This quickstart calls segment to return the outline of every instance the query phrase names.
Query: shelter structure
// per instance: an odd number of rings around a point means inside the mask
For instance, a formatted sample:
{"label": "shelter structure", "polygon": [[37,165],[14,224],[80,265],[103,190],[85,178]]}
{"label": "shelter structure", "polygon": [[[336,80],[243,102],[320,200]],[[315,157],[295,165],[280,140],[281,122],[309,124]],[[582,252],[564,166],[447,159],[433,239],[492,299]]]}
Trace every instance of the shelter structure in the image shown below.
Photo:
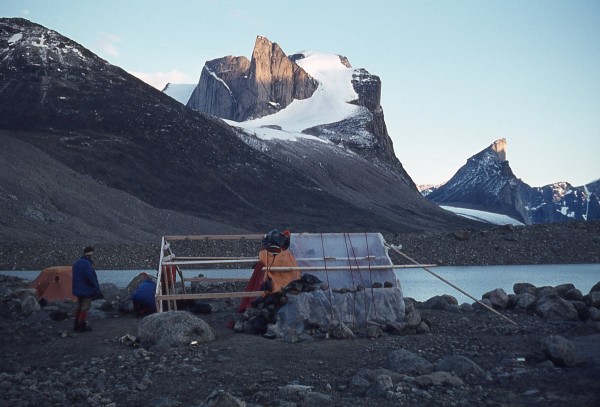
{"label": "shelter structure", "polygon": [[72,293],[72,266],[56,266],[43,269],[33,282],[31,283],[30,287],[35,288],[38,299],[44,299],[49,302],[56,301],[60,301],[68,299],[75,301],[76,297]]}
{"label": "shelter structure", "polygon": [[[263,295],[265,291],[253,291],[213,293],[191,293],[191,282],[215,282],[249,280],[232,277],[232,271],[242,269],[247,270],[259,261],[258,252],[263,235],[189,235],[187,236],[166,236],[162,237],[158,273],[158,282],[155,296],[158,312],[177,309],[177,300],[189,300],[255,297]],[[298,267],[280,267],[264,266],[267,271],[282,272],[297,270],[314,275],[326,284],[329,290],[349,289],[359,287],[364,289],[395,288],[401,291],[401,286],[394,269],[420,267],[424,265],[394,265],[389,257],[383,236],[378,233],[295,233],[291,234],[289,251],[294,255]],[[173,252],[174,244],[183,242],[191,244],[214,240],[256,241],[256,256],[229,256],[225,257],[187,256],[178,256]],[[220,277],[185,277],[183,273],[185,269],[199,269],[206,266],[219,268]]]}

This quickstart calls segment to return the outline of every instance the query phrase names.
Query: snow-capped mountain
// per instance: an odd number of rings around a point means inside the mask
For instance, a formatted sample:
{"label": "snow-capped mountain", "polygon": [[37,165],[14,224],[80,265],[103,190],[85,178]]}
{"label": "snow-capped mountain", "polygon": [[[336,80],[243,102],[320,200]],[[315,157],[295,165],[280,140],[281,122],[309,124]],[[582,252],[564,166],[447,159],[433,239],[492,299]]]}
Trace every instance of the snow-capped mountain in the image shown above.
{"label": "snow-capped mountain", "polygon": [[561,182],[541,187],[532,187],[517,178],[513,173],[506,158],[506,139],[500,139],[468,160],[447,183],[430,191],[425,197],[430,200],[441,205],[479,210],[507,215],[526,224],[548,223],[575,220],[595,220],[600,219],[598,187],[599,181],[580,187],[574,187],[569,183]]}
{"label": "snow-capped mountain", "polygon": [[[117,67],[108,63],[73,41],[51,30],[23,19],[0,18],[0,137],[3,145],[0,155],[0,200],[1,236],[31,236],[59,238],[116,238],[129,240],[166,233],[211,233],[236,230],[266,231],[275,227],[301,231],[353,231],[372,230],[394,232],[425,230],[449,230],[479,225],[450,214],[421,197],[398,165],[382,160],[369,160],[350,148],[314,135],[294,142],[280,139],[264,140],[212,116],[196,112]],[[298,74],[308,82],[315,81],[311,77]]]}

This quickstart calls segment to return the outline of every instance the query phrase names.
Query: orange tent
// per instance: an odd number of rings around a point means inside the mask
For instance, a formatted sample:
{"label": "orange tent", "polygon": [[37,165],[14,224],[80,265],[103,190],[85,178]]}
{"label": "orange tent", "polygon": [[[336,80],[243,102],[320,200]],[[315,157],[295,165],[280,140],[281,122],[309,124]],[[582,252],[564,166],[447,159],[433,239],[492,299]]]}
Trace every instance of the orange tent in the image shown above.
{"label": "orange tent", "polygon": [[76,300],[77,298],[72,295],[72,266],[57,266],[44,269],[31,284],[30,287],[35,288],[37,297],[41,299],[42,297],[49,302],[69,299]]}

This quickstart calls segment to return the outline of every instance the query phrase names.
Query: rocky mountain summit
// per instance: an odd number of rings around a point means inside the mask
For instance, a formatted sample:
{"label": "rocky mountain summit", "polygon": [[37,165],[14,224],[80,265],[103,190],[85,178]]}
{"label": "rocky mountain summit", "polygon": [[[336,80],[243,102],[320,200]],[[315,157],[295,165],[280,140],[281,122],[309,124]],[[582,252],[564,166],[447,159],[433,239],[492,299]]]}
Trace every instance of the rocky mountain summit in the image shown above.
{"label": "rocky mountain summit", "polygon": [[207,61],[202,71],[199,82],[187,103],[189,108],[225,119],[240,121],[261,117],[274,113],[287,106],[295,99],[302,100],[310,97],[317,88],[317,82],[290,58],[283,51],[277,43],[273,43],[263,36],[257,36],[251,60],[243,56],[236,57],[230,56]]}
{"label": "rocky mountain summit", "polygon": [[448,182],[437,188],[424,189],[423,194],[433,202],[444,205],[474,209],[508,215],[526,224],[551,223],[578,220],[600,220],[600,196],[598,192],[600,180],[580,187],[575,187],[565,181],[541,187],[532,187],[516,177],[509,165],[506,153],[506,139],[499,139],[482,151],[471,157],[467,161]]}

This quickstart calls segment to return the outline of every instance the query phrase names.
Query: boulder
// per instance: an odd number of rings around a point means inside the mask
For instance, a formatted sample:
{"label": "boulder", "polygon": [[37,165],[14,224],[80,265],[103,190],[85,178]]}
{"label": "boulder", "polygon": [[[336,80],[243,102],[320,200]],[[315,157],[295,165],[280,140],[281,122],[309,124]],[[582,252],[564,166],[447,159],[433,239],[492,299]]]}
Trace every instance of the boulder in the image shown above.
{"label": "boulder", "polygon": [[498,309],[502,310],[506,309],[509,303],[509,298],[506,292],[501,288],[496,289],[484,294],[483,297],[489,299],[494,309]]}
{"label": "boulder", "polygon": [[147,345],[152,348],[163,349],[174,347],[188,346],[193,340],[199,343],[205,343],[215,340],[215,334],[211,327],[203,320],[188,312],[184,311],[172,311],[153,314],[142,319],[138,328],[138,337],[143,345]]}
{"label": "boulder", "polygon": [[393,388],[393,384],[392,379],[389,375],[382,374],[376,378],[373,384],[366,393],[367,397],[384,397],[387,393],[387,391]]}
{"label": "boulder", "polygon": [[550,286],[544,286],[542,287],[538,287],[535,289],[535,293],[536,297],[541,298],[547,295],[557,294],[556,293],[554,287]]}
{"label": "boulder", "polygon": [[555,293],[560,296],[564,298],[565,298],[566,291],[567,292],[576,288],[575,287],[573,284],[570,283],[566,284],[562,284],[555,287],[554,288]]}
{"label": "boulder", "polygon": [[407,314],[405,318],[405,322],[406,322],[409,328],[415,328],[420,324],[421,320],[421,315],[418,311],[414,311],[412,312]]}
{"label": "boulder", "polygon": [[588,294],[586,303],[591,307],[593,307],[600,308],[600,291],[592,291]]}
{"label": "boulder", "polygon": [[590,307],[588,310],[588,316],[590,320],[595,321],[600,321],[600,309],[594,307]]}
{"label": "boulder", "polygon": [[563,337],[556,335],[552,335],[542,339],[542,350],[553,363],[558,366],[576,366],[576,349],[573,342]]}
{"label": "boulder", "polygon": [[21,312],[26,316],[30,315],[35,312],[39,311],[41,308],[35,296],[26,296],[21,302]]}
{"label": "boulder", "polygon": [[567,290],[564,294],[564,298],[568,300],[577,301],[583,301],[583,297],[584,298],[582,293],[579,289],[573,288],[574,289]]}
{"label": "boulder", "polygon": [[460,376],[465,376],[469,374],[473,374],[480,375],[486,372],[477,364],[470,359],[464,356],[458,355],[454,355],[445,358],[439,361],[435,366],[435,370],[441,371],[452,372]]}
{"label": "boulder", "polygon": [[455,387],[464,385],[464,382],[458,377],[448,372],[444,371],[437,371],[432,373],[415,377],[414,383],[420,387],[439,386],[453,386]]}
{"label": "boulder", "polygon": [[532,284],[528,283],[515,283],[513,286],[513,292],[518,295],[526,292],[532,294],[536,293],[535,292],[536,287]]}
{"label": "boulder", "polygon": [[571,303],[555,294],[547,295],[539,299],[536,305],[535,313],[547,319],[556,320],[578,320],[578,314],[576,309]]}
{"label": "boulder", "polygon": [[425,373],[431,369],[432,365],[429,361],[409,351],[402,349],[398,349],[390,353],[384,367],[395,372],[409,374],[418,373],[420,374]]}
{"label": "boulder", "polygon": [[535,305],[537,302],[537,297],[534,295],[528,292],[524,292],[518,295],[517,294],[518,299],[517,302],[517,306],[524,309],[532,309]]}
{"label": "boulder", "polygon": [[600,292],[600,281],[598,282],[590,289],[590,293],[593,292]]}

